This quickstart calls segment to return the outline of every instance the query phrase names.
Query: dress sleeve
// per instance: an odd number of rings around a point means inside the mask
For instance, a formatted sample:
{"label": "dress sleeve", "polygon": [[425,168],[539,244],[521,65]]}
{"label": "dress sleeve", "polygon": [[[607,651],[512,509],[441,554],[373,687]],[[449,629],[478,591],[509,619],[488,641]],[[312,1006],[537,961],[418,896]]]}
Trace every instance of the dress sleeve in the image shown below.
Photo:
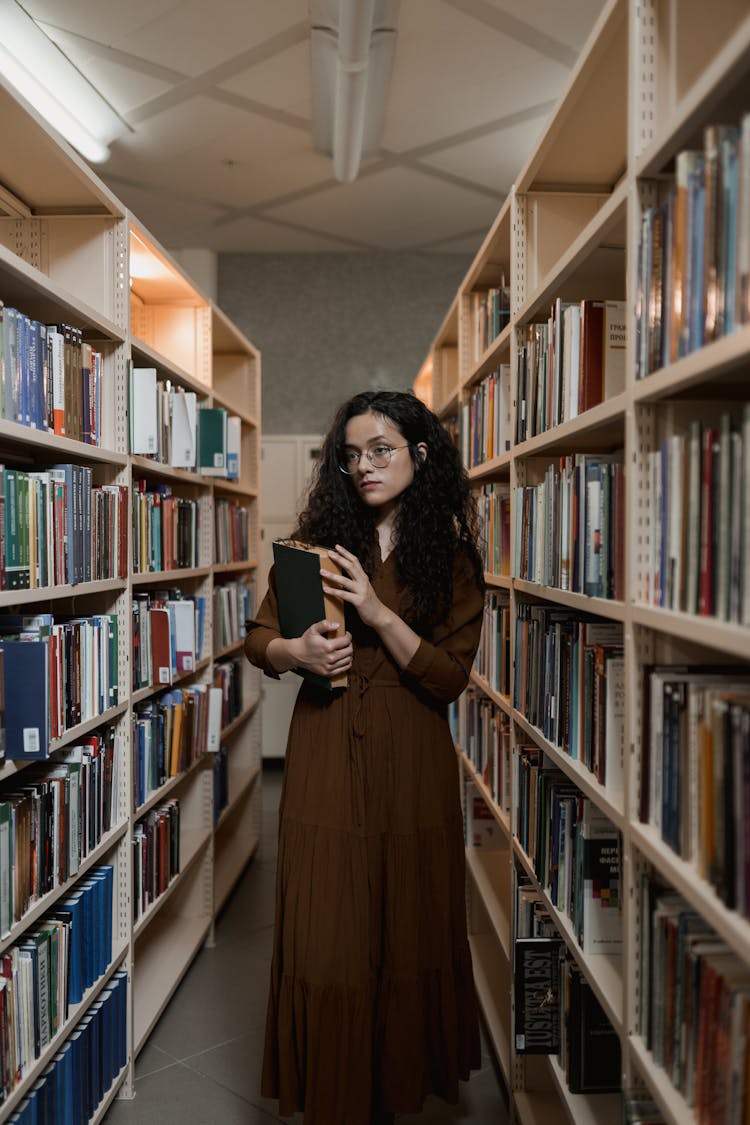
{"label": "dress sleeve", "polygon": [[457,698],[466,687],[481,633],[483,617],[484,593],[469,562],[463,554],[456,557],[453,576],[453,606],[448,620],[435,629],[431,640],[422,639],[417,651],[404,671],[405,675],[417,683],[419,687],[441,702],[448,703]]}
{"label": "dress sleeve", "polygon": [[250,662],[261,669],[266,675],[279,680],[279,674],[267,658],[266,650],[270,641],[281,636],[279,622],[275,578],[275,568],[272,567],[269,574],[269,584],[267,592],[254,619],[246,620],[245,625],[247,632],[244,644],[245,654]]}

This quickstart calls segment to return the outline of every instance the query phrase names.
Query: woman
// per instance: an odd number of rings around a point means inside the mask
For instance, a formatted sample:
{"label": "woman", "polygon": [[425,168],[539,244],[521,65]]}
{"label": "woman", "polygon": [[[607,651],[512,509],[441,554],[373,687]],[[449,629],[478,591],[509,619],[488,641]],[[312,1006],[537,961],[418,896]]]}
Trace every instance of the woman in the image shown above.
{"label": "woman", "polygon": [[303,682],[291,721],[280,810],[276,921],[262,1087],[265,1096],[278,1098],[283,1116],[304,1109],[304,1125],[361,1125],[392,1121],[393,1112],[418,1112],[430,1092],[456,1102],[459,1082],[479,1065],[478,1023],[465,921],[464,846],[455,754],[446,718],[446,705],[464,690],[479,640],[483,606],[482,568],[476,545],[476,513],[458,454],[437,418],[411,394],[366,391],[341,407],[323,447],[322,460],[293,538],[327,548],[343,574],[323,570],[326,589],[345,601],[347,630],[342,637],[324,620],[292,640],[279,636],[274,577],[245,643],[248,658],[272,677],[298,666],[329,676],[348,670],[349,688],[330,694]]}

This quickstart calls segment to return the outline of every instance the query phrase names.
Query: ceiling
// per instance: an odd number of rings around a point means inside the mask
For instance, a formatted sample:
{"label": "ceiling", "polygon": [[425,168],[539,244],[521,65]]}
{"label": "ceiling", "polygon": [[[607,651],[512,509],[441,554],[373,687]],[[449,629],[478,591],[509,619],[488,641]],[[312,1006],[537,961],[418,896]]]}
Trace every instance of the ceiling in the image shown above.
{"label": "ceiling", "polygon": [[396,50],[382,148],[364,160],[355,183],[341,184],[334,179],[331,160],[312,150],[310,116],[309,11],[305,0],[21,0],[27,10],[130,125],[129,133],[111,146],[111,159],[96,171],[164,245],[170,248],[203,247],[220,252],[328,252],[362,250],[399,250],[471,253],[476,249],[541,130],[605,0],[401,0]]}

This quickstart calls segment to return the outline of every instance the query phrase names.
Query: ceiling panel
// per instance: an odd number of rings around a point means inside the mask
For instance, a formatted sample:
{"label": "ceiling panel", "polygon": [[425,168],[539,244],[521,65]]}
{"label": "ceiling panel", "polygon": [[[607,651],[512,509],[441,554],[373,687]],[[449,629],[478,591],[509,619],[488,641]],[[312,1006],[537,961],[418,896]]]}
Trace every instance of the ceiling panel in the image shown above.
{"label": "ceiling panel", "polygon": [[370,246],[385,249],[408,249],[436,237],[438,230],[444,237],[489,223],[497,212],[501,197],[496,200],[405,168],[393,168],[362,177],[354,182],[272,210],[272,215],[344,237],[363,240]]}
{"label": "ceiling panel", "polygon": [[104,3],[100,0],[24,0],[23,7],[36,21],[45,22],[99,42],[111,45],[122,37],[160,17],[176,19],[175,0],[130,0],[126,3]]}
{"label": "ceiling panel", "polygon": [[156,14],[148,23],[127,31],[112,45],[160,64],[174,68],[192,76],[198,75],[286,30],[296,23],[307,19],[307,5],[305,0],[251,0],[220,0],[219,4],[196,0],[183,0],[176,7]]}
{"label": "ceiling panel", "polygon": [[546,121],[545,115],[449,148],[421,157],[420,164],[437,168],[491,188],[501,195],[507,194],[519,170],[523,165]]}
{"label": "ceiling panel", "polygon": [[243,96],[306,118],[310,116],[310,43],[306,41],[292,47],[222,83],[222,87]]}
{"label": "ceiling panel", "polygon": [[169,197],[168,208],[164,204],[164,193],[152,188],[119,180],[112,180],[113,189],[142,225],[167,247],[198,247],[206,245],[203,239],[204,233],[222,214],[217,207],[206,201],[198,201],[174,195]]}
{"label": "ceiling panel", "polygon": [[412,146],[429,143],[556,97],[563,87],[568,71],[564,66],[543,56],[445,4],[435,4],[433,0],[409,0],[401,9],[398,39],[383,142],[386,148],[401,151]]}
{"label": "ceiling panel", "polygon": [[328,253],[356,249],[354,247],[324,236],[254,217],[246,217],[207,228],[201,245],[218,252],[237,253]]}
{"label": "ceiling panel", "polygon": [[576,0],[572,2],[551,3],[547,0],[481,0],[503,13],[507,13],[578,51],[583,46],[603,7],[603,0]]}
{"label": "ceiling panel", "polygon": [[99,52],[93,51],[91,43],[84,38],[46,26],[45,30],[75,64],[88,80],[119,113],[125,115],[132,109],[157,96],[171,87],[172,83],[134,69]]}

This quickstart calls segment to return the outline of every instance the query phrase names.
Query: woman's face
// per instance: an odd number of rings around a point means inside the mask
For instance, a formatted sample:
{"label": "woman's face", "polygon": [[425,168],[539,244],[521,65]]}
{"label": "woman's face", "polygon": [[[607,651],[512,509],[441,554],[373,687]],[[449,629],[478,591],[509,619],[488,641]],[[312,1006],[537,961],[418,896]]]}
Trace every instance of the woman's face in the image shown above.
{"label": "woman's face", "polygon": [[[403,435],[395,425],[380,414],[367,413],[350,418],[345,430],[345,452],[360,454],[359,463],[352,463],[351,480],[361,500],[371,508],[391,508],[414,478],[414,467],[408,445]],[[366,451],[382,453],[386,448],[394,451],[390,458],[390,462],[383,467],[375,467],[366,456]],[[420,444],[417,448],[425,455],[427,446]]]}

